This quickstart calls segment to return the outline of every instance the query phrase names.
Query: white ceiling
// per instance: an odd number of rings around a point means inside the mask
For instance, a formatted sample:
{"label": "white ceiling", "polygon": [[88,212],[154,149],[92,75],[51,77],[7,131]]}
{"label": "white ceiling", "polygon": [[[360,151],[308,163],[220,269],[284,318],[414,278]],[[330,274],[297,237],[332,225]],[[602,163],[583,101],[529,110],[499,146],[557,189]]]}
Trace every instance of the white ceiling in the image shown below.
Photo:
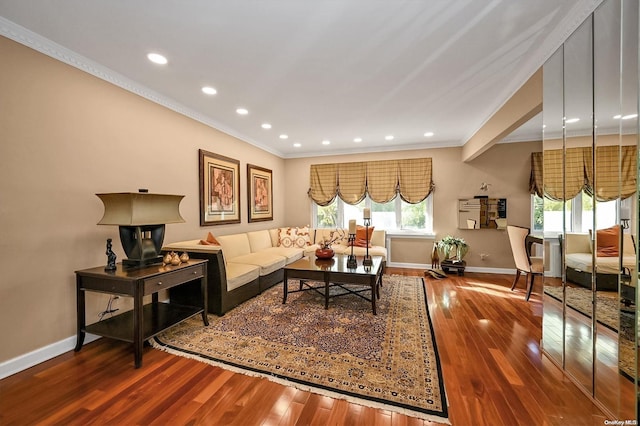
{"label": "white ceiling", "polygon": [[[285,158],[318,155],[463,145],[484,122],[534,73],[601,0],[395,0],[183,0],[101,0],[0,0],[0,34],[21,42]],[[153,64],[145,58],[148,52],[159,52],[170,60],[164,67]],[[215,96],[204,95],[200,90],[205,84],[217,88]],[[241,116],[234,111],[240,106],[249,109],[249,115]],[[273,124],[270,130],[261,129],[263,121]],[[436,134],[430,138],[423,136],[428,130]],[[279,134],[288,134],[288,140],[279,139]],[[385,140],[385,135],[394,135],[393,141]],[[357,137],[364,139],[360,144],[352,140]],[[320,141],[331,140],[327,147]]]}

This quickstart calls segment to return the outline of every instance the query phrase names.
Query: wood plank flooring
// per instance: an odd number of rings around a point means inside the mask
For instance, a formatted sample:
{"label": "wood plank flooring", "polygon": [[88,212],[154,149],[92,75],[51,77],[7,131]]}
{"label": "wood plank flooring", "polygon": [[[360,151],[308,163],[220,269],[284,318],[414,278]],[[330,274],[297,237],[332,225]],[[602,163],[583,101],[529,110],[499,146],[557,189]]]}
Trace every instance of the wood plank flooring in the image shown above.
{"label": "wood plank flooring", "polygon": [[[87,344],[80,353],[70,352],[0,381],[0,425],[86,425],[90,424],[139,425],[425,425],[432,423],[383,410],[374,409],[276,384],[265,380],[235,373],[145,347],[142,369],[134,370],[131,345],[106,339]],[[605,416],[540,352],[541,318],[540,288],[536,288],[529,302],[524,301],[525,289],[509,290],[513,276],[466,273],[465,278],[452,275],[443,280],[425,279],[430,310],[440,355],[449,405],[451,424],[459,425],[604,425]],[[422,276],[422,270],[388,268],[387,273]]]}

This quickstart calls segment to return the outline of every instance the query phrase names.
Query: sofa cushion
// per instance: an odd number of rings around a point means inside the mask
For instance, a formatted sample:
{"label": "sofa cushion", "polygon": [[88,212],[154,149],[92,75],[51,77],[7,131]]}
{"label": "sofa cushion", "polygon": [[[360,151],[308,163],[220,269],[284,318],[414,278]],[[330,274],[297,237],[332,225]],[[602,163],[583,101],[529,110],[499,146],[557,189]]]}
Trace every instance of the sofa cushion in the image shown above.
{"label": "sofa cushion", "polygon": [[255,280],[259,278],[260,273],[260,269],[257,265],[238,263],[228,262],[226,265],[226,269],[227,291],[231,291]]}
{"label": "sofa cushion", "polygon": [[232,259],[228,259],[230,264],[232,260],[235,263],[244,263],[259,266],[260,268],[260,276],[265,276],[285,266],[286,258],[269,252],[257,252],[235,257]]}
{"label": "sofa cushion", "polygon": [[217,238],[223,250],[224,256],[229,261],[239,256],[251,254],[251,249],[248,236],[246,233],[241,233],[237,234],[220,236]]}
{"label": "sofa cushion", "polygon": [[247,232],[248,239],[250,244],[251,252],[254,253],[258,252],[262,250],[272,248],[271,238],[268,230],[264,230],[258,231]]}
{"label": "sofa cushion", "polygon": [[291,263],[303,257],[304,252],[302,248],[292,247],[293,248],[279,247],[272,247],[264,250],[262,250],[266,253],[271,253],[276,255],[281,256],[286,258],[286,264]]}

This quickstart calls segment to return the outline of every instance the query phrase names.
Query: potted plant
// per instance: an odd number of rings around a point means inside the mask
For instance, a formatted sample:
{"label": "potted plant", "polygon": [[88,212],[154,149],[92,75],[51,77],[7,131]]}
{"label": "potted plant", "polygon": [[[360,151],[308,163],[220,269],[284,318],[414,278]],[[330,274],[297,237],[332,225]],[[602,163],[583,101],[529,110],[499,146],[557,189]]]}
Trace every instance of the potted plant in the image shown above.
{"label": "potted plant", "polygon": [[441,255],[441,258],[455,262],[460,262],[464,257],[468,251],[468,246],[465,240],[459,237],[457,237],[448,235],[436,243],[438,250]]}

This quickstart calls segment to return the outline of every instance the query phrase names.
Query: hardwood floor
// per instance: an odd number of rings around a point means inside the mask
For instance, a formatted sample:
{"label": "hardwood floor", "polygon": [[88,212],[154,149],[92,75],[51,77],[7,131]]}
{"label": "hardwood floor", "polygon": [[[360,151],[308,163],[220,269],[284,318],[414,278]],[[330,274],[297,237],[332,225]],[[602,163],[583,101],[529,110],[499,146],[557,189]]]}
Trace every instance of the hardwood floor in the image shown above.
{"label": "hardwood floor", "polygon": [[[383,410],[373,409],[276,384],[267,380],[242,375],[145,347],[142,369],[134,370],[131,345],[106,339],[87,344],[79,353],[70,352],[0,381],[0,425],[49,424],[80,425],[92,424],[207,425],[231,424],[246,425],[424,425],[432,423]],[[468,274],[464,277],[451,276],[443,280],[425,279],[430,310],[437,341],[450,410],[449,416],[452,425],[603,425],[606,418],[540,351],[541,317],[540,288],[535,288],[530,301],[525,303],[523,286],[509,291],[513,275]],[[422,276],[422,270],[388,268],[387,273]]]}

